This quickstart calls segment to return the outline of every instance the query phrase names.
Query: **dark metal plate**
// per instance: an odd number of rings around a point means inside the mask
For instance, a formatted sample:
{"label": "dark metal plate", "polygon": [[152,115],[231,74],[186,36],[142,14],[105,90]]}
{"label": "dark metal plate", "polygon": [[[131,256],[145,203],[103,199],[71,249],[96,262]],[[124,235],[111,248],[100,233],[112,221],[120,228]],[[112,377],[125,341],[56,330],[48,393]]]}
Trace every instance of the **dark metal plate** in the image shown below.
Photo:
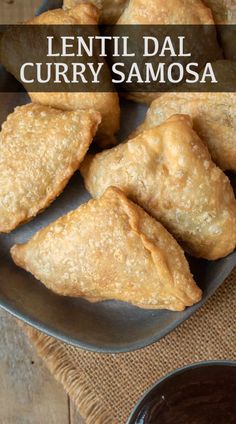
{"label": "dark metal plate", "polygon": [[[194,313],[215,291],[223,282],[236,265],[236,251],[226,258],[213,262],[191,259],[191,267],[197,282],[204,292],[203,300],[198,304],[180,313],[175,312],[143,310],[122,302],[110,301],[92,304],[82,299],[75,299],[58,296],[47,289],[30,275],[14,265],[9,254],[10,247],[16,243],[22,243],[28,239],[38,230],[67,212],[75,208],[90,198],[85,190],[79,172],[73,178],[60,197],[46,211],[31,222],[25,225],[8,235],[0,234],[0,306],[24,321],[44,332],[68,343],[90,350],[101,352],[111,352],[115,353],[135,350],[157,341],[175,328]],[[124,139],[126,135],[142,121],[146,108],[140,105],[122,101],[123,127],[120,133],[120,139]],[[0,124],[6,118],[7,114],[13,110],[14,106],[27,102],[27,96],[21,93],[16,94],[0,94]]]}

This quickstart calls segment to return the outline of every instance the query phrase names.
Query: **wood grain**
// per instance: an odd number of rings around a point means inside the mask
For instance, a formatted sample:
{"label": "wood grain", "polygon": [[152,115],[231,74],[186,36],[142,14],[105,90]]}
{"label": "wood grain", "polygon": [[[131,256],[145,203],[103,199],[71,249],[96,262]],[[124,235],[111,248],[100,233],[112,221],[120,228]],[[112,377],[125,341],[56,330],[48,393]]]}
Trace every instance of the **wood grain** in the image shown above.
{"label": "wood grain", "polygon": [[1,347],[0,350],[0,376],[1,380],[0,389],[0,420],[1,424],[41,424],[45,423],[56,424],[67,424],[69,420],[68,417],[68,399],[62,387],[57,383],[38,357],[36,355],[22,331],[17,324],[14,318],[10,317],[6,312],[0,310]]}
{"label": "wood grain", "polygon": [[0,20],[1,24],[9,24],[21,22],[27,19],[28,19],[34,15],[35,11],[40,4],[42,0],[0,0]]}
{"label": "wood grain", "polygon": [[[0,310],[0,330],[1,334],[0,357],[0,424],[86,424],[83,420],[61,386],[56,382],[49,372],[36,355],[33,349],[13,318],[5,312]],[[41,4],[42,0],[0,0],[0,24],[7,24],[21,22],[33,16],[37,7]]]}
{"label": "wood grain", "polygon": [[82,417],[81,417],[74,404],[71,400],[69,405],[70,419],[70,424],[86,424],[86,423]]}

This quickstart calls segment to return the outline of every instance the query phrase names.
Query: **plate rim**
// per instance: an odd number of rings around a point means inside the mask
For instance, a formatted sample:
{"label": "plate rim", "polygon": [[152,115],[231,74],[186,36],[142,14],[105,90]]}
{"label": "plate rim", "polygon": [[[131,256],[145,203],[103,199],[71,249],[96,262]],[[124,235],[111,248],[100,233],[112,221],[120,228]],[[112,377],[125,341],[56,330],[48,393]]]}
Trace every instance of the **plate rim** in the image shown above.
{"label": "plate rim", "polygon": [[119,354],[137,351],[158,342],[180,326],[185,322],[198,310],[214,295],[219,287],[224,283],[226,279],[232,272],[236,268],[235,263],[232,263],[229,268],[221,270],[217,276],[218,284],[199,302],[186,310],[186,315],[183,317],[178,319],[176,323],[172,323],[163,330],[150,337],[144,338],[138,342],[132,342],[123,346],[113,346],[112,344],[105,346],[88,342],[84,342],[78,339],[62,333],[54,328],[44,324],[43,322],[29,317],[17,308],[7,303],[8,300],[0,299],[0,308],[1,308],[31,327],[43,333],[48,336],[67,344],[89,352],[105,354]]}
{"label": "plate rim", "polygon": [[[109,344],[105,347],[101,345],[88,342],[84,342],[78,339],[65,334],[51,326],[47,325],[40,320],[35,318],[29,317],[18,308],[12,305],[5,299],[0,299],[0,308],[4,310],[31,327],[39,331],[48,336],[67,344],[89,352],[105,354],[115,354],[133,352],[142,349],[160,341],[163,338],[169,334],[190,318],[194,313],[202,307],[224,282],[236,267],[236,260],[230,264],[219,272],[215,286],[204,296],[202,300],[193,306],[187,309],[184,317],[180,318],[174,323],[173,322],[167,326],[163,330],[156,333],[137,342],[132,342],[125,345],[116,347],[116,345]],[[62,0],[44,0],[36,11],[36,16],[56,4]]]}

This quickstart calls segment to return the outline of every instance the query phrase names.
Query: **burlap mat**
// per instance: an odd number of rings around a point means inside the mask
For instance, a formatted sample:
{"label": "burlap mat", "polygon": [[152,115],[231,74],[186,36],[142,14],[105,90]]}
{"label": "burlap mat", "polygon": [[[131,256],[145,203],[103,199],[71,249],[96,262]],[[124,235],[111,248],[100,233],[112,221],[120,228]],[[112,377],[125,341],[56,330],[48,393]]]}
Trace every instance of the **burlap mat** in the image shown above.
{"label": "burlap mat", "polygon": [[[206,305],[189,320],[176,330],[159,342],[152,346],[137,352],[117,355],[106,355],[89,353],[64,344],[37,332],[29,327],[25,327],[25,330],[41,356],[57,380],[61,382],[88,424],[124,424],[134,405],[142,393],[159,378],[175,368],[194,362],[209,359],[236,359],[236,340],[235,317],[236,293],[236,269],[231,276]],[[12,8],[12,2],[7,0],[0,0],[1,10],[1,23],[14,23],[25,19],[32,15],[32,9],[37,6],[42,0],[17,0]]]}
{"label": "burlap mat", "polygon": [[67,392],[74,401],[81,414],[86,420],[86,424],[124,424],[134,405],[143,392],[158,379],[175,368],[198,361],[214,359],[236,359],[236,334],[235,317],[236,295],[236,268],[231,275],[213,297],[191,318],[180,327],[159,342],[142,350],[131,353],[115,355],[109,355],[90,353],[64,344],[42,334],[37,331],[27,327],[26,332],[50,370],[57,380],[61,382]]}

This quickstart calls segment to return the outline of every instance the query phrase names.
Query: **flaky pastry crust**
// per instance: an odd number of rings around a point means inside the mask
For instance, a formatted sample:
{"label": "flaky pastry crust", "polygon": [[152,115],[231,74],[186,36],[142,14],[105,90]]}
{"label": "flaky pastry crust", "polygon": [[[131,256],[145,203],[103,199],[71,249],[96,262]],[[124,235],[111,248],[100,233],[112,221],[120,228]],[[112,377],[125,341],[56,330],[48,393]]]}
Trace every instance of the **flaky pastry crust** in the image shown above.
{"label": "flaky pastry crust", "polygon": [[167,93],[153,101],[148,111],[144,122],[131,134],[130,138],[136,136],[145,130],[149,129],[161,124],[173,114],[189,114],[193,121],[193,127],[200,137],[206,144],[215,163],[223,170],[232,170],[236,171],[236,93]]}
{"label": "flaky pastry crust", "polygon": [[20,224],[26,222],[43,210],[60,194],[73,174],[79,167],[93,139],[101,119],[99,113],[94,110],[67,112],[60,111],[49,107],[33,104],[17,107],[8,117],[2,128],[0,135],[0,232],[9,232],[14,229]]}
{"label": "flaky pastry crust", "polygon": [[[120,110],[118,94],[114,92],[71,92],[33,92],[29,93],[32,101],[36,103],[49,106],[68,111],[79,109],[95,109],[102,115],[102,121],[98,129],[96,140],[98,144],[102,147],[116,144],[116,139],[114,135],[118,130],[120,125]],[[28,21],[27,24],[38,25],[58,25],[69,24],[74,25],[78,24],[85,25],[97,25],[99,17],[98,11],[96,7],[90,4],[81,4],[69,10],[57,9],[48,11]],[[25,47],[21,45],[21,40],[11,39],[6,31],[1,43],[0,54],[2,62],[9,72],[16,76],[19,62],[18,56]],[[33,45],[37,45],[37,49],[42,48],[38,44],[38,38]],[[107,75],[109,71],[107,67]]]}
{"label": "flaky pastry crust", "polygon": [[236,5],[235,0],[204,0],[204,2],[212,11],[216,24],[235,24],[236,22]]}
{"label": "flaky pastry crust", "polygon": [[120,24],[145,24],[164,25],[199,24],[199,25],[204,24],[209,25],[214,24],[214,22],[211,10],[200,0],[164,0],[149,0],[148,2],[145,0],[130,0],[123,13],[117,23]]}
{"label": "flaky pastry crust", "polygon": [[[127,6],[117,22],[118,25],[178,25],[213,25],[214,22],[211,10],[200,0],[148,0],[130,0]],[[160,92],[147,92],[127,93],[126,97],[137,102],[150,104],[154,99],[160,96]]]}
{"label": "flaky pastry crust", "polygon": [[[216,24],[218,24],[217,30],[219,34],[220,41],[223,48],[225,58],[230,59],[236,60],[235,46],[235,42],[236,32],[235,27],[232,26],[236,24],[236,4],[235,0],[204,0],[205,4],[210,8],[211,8]],[[231,28],[226,28],[226,25],[231,25]]]}
{"label": "flaky pastry crust", "polygon": [[90,3],[96,6],[98,9],[100,13],[100,17],[99,22],[102,24],[112,24],[116,23],[118,19],[121,15],[128,3],[128,0],[64,0],[63,5],[64,9],[69,9],[76,6],[77,5],[83,3]]}
{"label": "flaky pastry crust", "polygon": [[127,199],[121,191],[115,188],[109,188],[100,199],[90,201],[74,211],[62,217],[37,233],[31,240],[24,244],[14,246],[11,250],[12,257],[16,264],[30,272],[50,289],[59,294],[67,296],[84,297],[91,301],[99,301],[109,299],[115,299],[128,302],[143,308],[157,309],[162,308],[179,311],[201,300],[201,291],[194,282],[183,252],[179,245],[163,226],[152,218],[139,207]]}
{"label": "flaky pastry crust", "polygon": [[93,156],[88,156],[80,167],[87,188],[93,197],[98,197],[105,191],[108,186],[113,185],[123,190],[130,198],[141,206],[164,225],[183,245],[186,250],[195,256],[213,260],[227,255],[235,249],[236,241],[236,202],[233,191],[228,178],[212,161],[207,148],[192,128],[192,120],[186,115],[175,115],[161,125],[143,132],[135,138],[114,148]]}
{"label": "flaky pastry crust", "polygon": [[[97,143],[102,147],[117,143],[114,134],[119,130],[120,122],[120,114],[119,99],[117,93],[113,92],[93,92],[87,92],[71,93],[67,92],[63,93],[30,93],[31,99],[37,103],[44,104],[66,110],[87,109],[94,109],[100,112],[102,116],[102,121],[99,127],[97,135]],[[99,16],[98,9],[91,4],[81,4],[71,9],[65,10],[60,9],[47,12],[33,19],[30,23],[37,24],[75,24],[96,25],[98,24]]]}

